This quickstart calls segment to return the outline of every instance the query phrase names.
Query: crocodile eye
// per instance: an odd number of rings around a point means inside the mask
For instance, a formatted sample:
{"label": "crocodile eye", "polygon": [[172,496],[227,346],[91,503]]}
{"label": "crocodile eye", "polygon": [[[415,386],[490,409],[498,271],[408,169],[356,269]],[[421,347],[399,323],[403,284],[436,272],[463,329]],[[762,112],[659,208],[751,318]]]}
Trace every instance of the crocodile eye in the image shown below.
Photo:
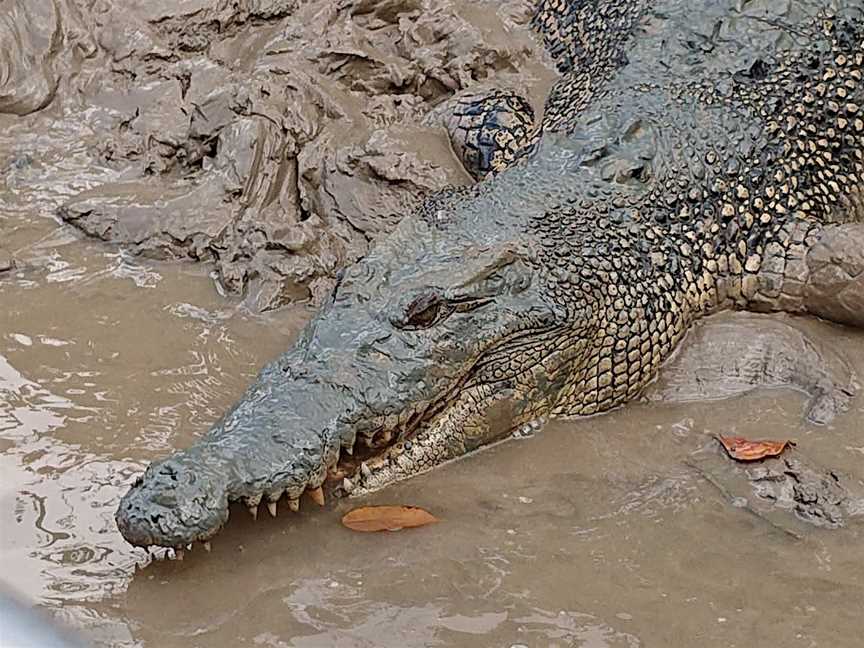
{"label": "crocodile eye", "polygon": [[415,328],[427,328],[435,323],[442,314],[444,303],[437,294],[427,294],[419,297],[412,301],[406,310],[404,321],[408,326]]}

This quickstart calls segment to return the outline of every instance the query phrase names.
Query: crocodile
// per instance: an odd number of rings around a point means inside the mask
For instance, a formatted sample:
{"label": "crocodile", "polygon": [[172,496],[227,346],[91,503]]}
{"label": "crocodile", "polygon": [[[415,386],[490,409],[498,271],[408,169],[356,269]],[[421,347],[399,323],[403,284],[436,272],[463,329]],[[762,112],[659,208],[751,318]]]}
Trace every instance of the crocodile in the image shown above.
{"label": "crocodile", "polygon": [[335,288],[287,352],[264,367],[237,404],[192,446],[150,464],[121,500],[115,518],[121,534],[133,545],[183,548],[198,540],[207,543],[228,521],[230,502],[243,502],[256,515],[262,500],[274,516],[279,502],[296,512],[303,494],[322,505],[326,495],[365,494],[463,456],[547,417],[575,418],[603,413],[639,396],[697,319],[725,310],[810,314],[851,326],[864,326],[864,40],[863,2],[839,0],[706,0],[539,0],[532,20],[561,73],[535,126],[520,112],[526,104],[504,93],[474,97],[451,121],[451,138],[478,183],[436,192],[374,245],[366,257],[339,272]]}

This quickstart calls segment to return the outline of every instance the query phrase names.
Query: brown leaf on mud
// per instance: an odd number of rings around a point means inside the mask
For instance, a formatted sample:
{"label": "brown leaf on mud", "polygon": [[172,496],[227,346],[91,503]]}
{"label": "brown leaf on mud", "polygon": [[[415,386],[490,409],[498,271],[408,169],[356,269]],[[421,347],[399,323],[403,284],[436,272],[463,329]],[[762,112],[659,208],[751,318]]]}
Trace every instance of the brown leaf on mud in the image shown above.
{"label": "brown leaf on mud", "polygon": [[427,511],[419,507],[403,506],[370,506],[355,509],[347,513],[342,519],[342,524],[350,529],[362,532],[395,531],[405,528],[419,527],[440,521]]}
{"label": "brown leaf on mud", "polygon": [[756,461],[768,457],[774,457],[778,456],[788,447],[794,447],[795,443],[791,441],[752,441],[742,437],[736,436],[731,436],[725,437],[721,435],[715,435],[715,438],[719,441],[731,458],[743,462]]}

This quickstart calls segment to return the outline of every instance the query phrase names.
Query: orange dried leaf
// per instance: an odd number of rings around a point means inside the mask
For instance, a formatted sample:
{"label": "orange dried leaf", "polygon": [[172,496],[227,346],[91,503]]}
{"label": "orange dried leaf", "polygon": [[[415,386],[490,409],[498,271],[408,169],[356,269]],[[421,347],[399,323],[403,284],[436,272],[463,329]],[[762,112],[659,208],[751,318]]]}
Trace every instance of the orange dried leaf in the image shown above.
{"label": "orange dried leaf", "polygon": [[778,456],[788,447],[793,447],[795,444],[791,441],[752,441],[742,437],[736,436],[725,437],[721,435],[716,435],[717,439],[732,458],[742,462],[755,461],[768,457],[774,457]]}
{"label": "orange dried leaf", "polygon": [[350,529],[361,532],[394,531],[406,528],[419,527],[440,521],[427,511],[419,507],[403,506],[371,506],[354,509],[342,517],[342,524]]}

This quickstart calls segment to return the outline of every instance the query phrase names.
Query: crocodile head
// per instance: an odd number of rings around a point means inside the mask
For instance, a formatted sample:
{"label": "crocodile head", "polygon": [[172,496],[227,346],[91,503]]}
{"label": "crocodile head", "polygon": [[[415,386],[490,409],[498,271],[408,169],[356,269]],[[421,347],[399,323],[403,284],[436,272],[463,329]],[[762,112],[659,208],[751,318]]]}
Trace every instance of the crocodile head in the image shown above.
{"label": "crocodile head", "polygon": [[321,489],[362,494],[411,476],[484,445],[546,412],[560,388],[558,372],[583,348],[566,327],[566,308],[553,300],[530,239],[505,215],[477,211],[461,219],[428,209],[423,214],[406,219],[364,259],[343,271],[331,296],[301,334],[291,350],[265,368],[237,405],[195,445],[151,466],[123,499],[117,513],[118,527],[131,544],[179,547],[213,536],[227,520],[229,501],[244,500],[256,513],[259,502],[268,502],[274,515],[279,499],[296,511],[299,496],[307,489],[320,503]]}

